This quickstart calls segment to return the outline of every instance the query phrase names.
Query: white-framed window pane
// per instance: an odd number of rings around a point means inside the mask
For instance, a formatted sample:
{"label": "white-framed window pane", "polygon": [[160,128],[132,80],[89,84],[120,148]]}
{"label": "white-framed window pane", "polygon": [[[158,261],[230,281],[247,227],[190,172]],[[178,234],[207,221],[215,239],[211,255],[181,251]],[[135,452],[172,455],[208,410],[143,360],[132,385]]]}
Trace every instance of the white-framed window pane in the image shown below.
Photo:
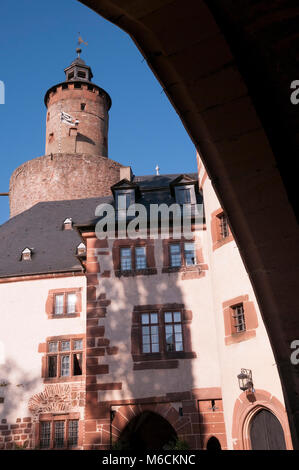
{"label": "white-framed window pane", "polygon": [[174,312],[174,322],[181,322],[181,313],[179,312]]}
{"label": "white-framed window pane", "polygon": [[185,261],[187,266],[194,265],[196,264],[196,259],[195,244],[193,243],[185,243],[184,245],[184,249]]}
{"label": "white-framed window pane", "polygon": [[172,313],[170,312],[165,312],[164,316],[165,322],[166,323],[171,323],[172,321]]}
{"label": "white-framed window pane", "polygon": [[166,334],[172,334],[173,329],[172,325],[166,325],[165,328]]}
{"label": "white-framed window pane", "polygon": [[143,335],[149,335],[150,333],[149,327],[148,326],[144,327],[146,326],[142,327],[142,331]]}
{"label": "white-framed window pane", "polygon": [[142,314],[142,324],[149,324],[149,314]]}
{"label": "white-framed window pane", "polygon": [[180,245],[178,244],[171,244],[170,247],[170,263],[171,267],[180,267],[181,265],[181,252]]}
{"label": "white-framed window pane", "polygon": [[151,334],[154,335],[158,334],[158,326],[151,326]]}
{"label": "white-framed window pane", "polygon": [[64,295],[62,294],[60,294],[55,296],[55,314],[58,315],[63,314],[63,305]]}
{"label": "white-framed window pane", "polygon": [[143,344],[150,344],[150,336],[148,335],[144,335],[143,338]]}
{"label": "white-framed window pane", "polygon": [[152,344],[152,352],[159,352],[159,344],[158,343],[156,344]]}
{"label": "white-framed window pane", "polygon": [[73,343],[73,349],[76,350],[82,350],[83,346],[83,344],[82,339],[76,339],[78,340],[74,340]]}
{"label": "white-framed window pane", "polygon": [[174,328],[175,333],[180,333],[182,332],[182,328],[180,324],[176,324],[175,323]]}
{"label": "white-framed window pane", "polygon": [[157,344],[159,342],[158,335],[152,335],[151,338],[152,344]]}
{"label": "white-framed window pane", "polygon": [[121,256],[121,270],[124,271],[130,270],[132,269],[131,256],[131,249],[129,248],[121,248],[120,252]]}
{"label": "white-framed window pane", "polygon": [[150,316],[151,324],[157,324],[158,322],[158,314],[154,313],[151,313]]}
{"label": "white-framed window pane", "polygon": [[70,341],[62,341],[61,344],[61,350],[64,351],[69,351],[70,349]]}
{"label": "white-framed window pane", "polygon": [[136,269],[144,269],[147,267],[146,260],[146,248],[142,246],[143,247],[135,247],[135,259]]}
{"label": "white-framed window pane", "polygon": [[180,333],[176,333],[175,336],[175,341],[178,342],[182,342],[182,334]]}
{"label": "white-framed window pane", "polygon": [[182,342],[178,343],[176,341],[176,351],[183,351],[183,343]]}
{"label": "white-framed window pane", "polygon": [[77,296],[75,293],[71,293],[67,295],[67,313],[69,314],[74,313],[76,312],[76,308]]}
{"label": "white-framed window pane", "polygon": [[49,342],[49,347],[48,345],[49,352],[57,352],[58,350],[58,342]]}
{"label": "white-framed window pane", "polygon": [[67,356],[61,356],[61,376],[69,376],[70,374],[70,358],[67,354]]}
{"label": "white-framed window pane", "polygon": [[143,344],[143,353],[150,353],[150,344]]}

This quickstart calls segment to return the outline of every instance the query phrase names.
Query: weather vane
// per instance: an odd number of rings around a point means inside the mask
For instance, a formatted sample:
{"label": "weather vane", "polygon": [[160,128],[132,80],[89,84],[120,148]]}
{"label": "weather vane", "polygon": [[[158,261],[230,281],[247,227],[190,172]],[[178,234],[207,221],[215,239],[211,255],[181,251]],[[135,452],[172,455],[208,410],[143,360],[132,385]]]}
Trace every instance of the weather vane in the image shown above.
{"label": "weather vane", "polygon": [[88,44],[88,42],[85,42],[81,36],[79,31],[78,33],[79,37],[78,36],[78,41],[77,43],[79,47],[77,47],[76,52],[78,53],[78,57],[80,57],[80,53],[82,52],[80,45],[81,47],[81,44],[83,44],[87,46]]}

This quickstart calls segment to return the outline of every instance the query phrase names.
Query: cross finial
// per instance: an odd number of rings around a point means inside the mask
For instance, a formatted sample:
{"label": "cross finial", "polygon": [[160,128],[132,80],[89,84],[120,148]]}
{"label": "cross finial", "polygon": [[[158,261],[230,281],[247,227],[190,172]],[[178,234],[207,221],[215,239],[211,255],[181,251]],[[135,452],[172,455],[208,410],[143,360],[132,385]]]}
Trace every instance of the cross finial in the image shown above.
{"label": "cross finial", "polygon": [[158,165],[157,164],[155,169],[156,171],[156,175],[159,175],[159,171],[160,169]]}

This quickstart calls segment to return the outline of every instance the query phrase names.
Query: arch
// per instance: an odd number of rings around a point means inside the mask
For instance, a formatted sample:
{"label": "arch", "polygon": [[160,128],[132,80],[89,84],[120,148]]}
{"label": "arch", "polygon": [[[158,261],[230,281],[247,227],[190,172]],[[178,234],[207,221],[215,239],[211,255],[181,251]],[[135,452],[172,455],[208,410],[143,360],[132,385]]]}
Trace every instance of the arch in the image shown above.
{"label": "arch", "polygon": [[185,435],[190,433],[191,422],[190,417],[181,416],[173,405],[169,403],[158,404],[123,405],[114,408],[116,412],[115,416],[111,424],[112,444],[117,446],[117,443],[125,429],[132,421],[146,412],[155,414],[168,423],[168,425],[172,428],[174,433],[179,439],[188,440]]}
{"label": "arch", "polygon": [[206,446],[206,450],[212,451],[216,451],[221,450],[221,445],[218,439],[214,436],[211,436],[208,441]]}
{"label": "arch", "polygon": [[[297,196],[294,180],[298,138],[294,129],[298,128],[298,108],[290,103],[290,85],[296,76],[296,60],[286,60],[289,50],[295,52],[295,10],[290,9],[287,0],[281,0],[279,10],[271,11],[265,1],[231,2],[220,0],[208,2],[199,0],[193,1],[187,9],[184,1],[170,2],[166,0],[157,2],[139,1],[137,5],[129,0],[119,3],[112,0],[79,0],[128,33],[141,51],[177,112],[194,143],[201,150],[204,163],[222,207],[230,216],[230,225],[255,292],[270,340],[283,387],[295,447],[299,446],[299,409],[297,392],[299,385],[299,379],[296,369],[289,359],[290,345],[295,338],[296,312],[293,307],[297,300],[297,295],[298,231],[295,217]],[[284,221],[277,225],[276,215],[278,205]]]}
{"label": "arch", "polygon": [[142,451],[158,449],[162,449],[176,442],[177,438],[177,435],[174,429],[167,420],[160,415],[152,411],[144,411],[133,418],[125,427],[121,433],[117,442],[120,444],[122,449],[131,450],[138,450]]}
{"label": "arch", "polygon": [[293,449],[290,432],[286,411],[284,407],[279,400],[268,392],[263,390],[256,390],[254,394],[248,395],[244,392],[240,395],[236,401],[233,414],[232,437],[234,448],[236,450],[251,450],[252,448],[250,436],[250,431],[253,418],[262,410],[266,410],[272,413],[276,418],[278,420],[283,431],[286,448],[289,450]]}

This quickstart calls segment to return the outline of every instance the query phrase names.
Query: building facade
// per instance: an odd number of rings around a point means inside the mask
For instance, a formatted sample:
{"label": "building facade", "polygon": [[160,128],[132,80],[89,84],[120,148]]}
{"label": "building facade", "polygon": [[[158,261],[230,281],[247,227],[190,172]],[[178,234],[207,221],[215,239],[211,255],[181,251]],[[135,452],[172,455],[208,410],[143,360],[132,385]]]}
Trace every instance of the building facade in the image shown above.
{"label": "building facade", "polygon": [[[248,277],[228,223],[198,154],[198,173],[136,176],[131,169],[108,159],[108,114],[111,104],[110,95],[92,82],[92,71],[80,57],[80,50],[78,56],[65,71],[66,79],[46,92],[46,154],[23,164],[13,172],[10,183],[10,220],[1,226],[0,283],[1,312],[0,357],[0,448],[58,449],[65,448],[86,450],[120,448],[156,449],[171,448],[178,439],[193,449],[291,449],[292,445],[280,381],[267,333]],[[134,203],[141,204],[149,216],[152,205],[187,207],[192,215],[197,204],[204,207],[204,216],[199,220],[192,217],[192,237],[176,238],[172,232],[166,238],[161,236],[161,223],[156,238],[146,229],[146,237],[121,237],[118,223],[115,237],[99,238],[97,228],[101,219],[98,208],[102,203],[114,208],[119,222],[122,209],[117,205],[120,195],[125,201],[125,208]],[[125,216],[125,227],[132,220]]]}

